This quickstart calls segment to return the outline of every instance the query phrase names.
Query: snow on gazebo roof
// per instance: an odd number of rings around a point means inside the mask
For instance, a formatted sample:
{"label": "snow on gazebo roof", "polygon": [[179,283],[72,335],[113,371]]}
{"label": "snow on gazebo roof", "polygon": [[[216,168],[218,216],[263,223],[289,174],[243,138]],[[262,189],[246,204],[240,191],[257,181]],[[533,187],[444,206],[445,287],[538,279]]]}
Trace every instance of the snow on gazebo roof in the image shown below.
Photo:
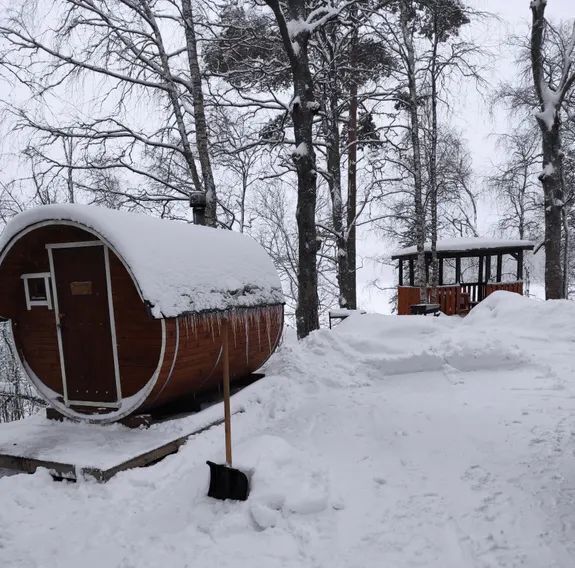
{"label": "snow on gazebo roof", "polygon": [[33,225],[48,221],[61,221],[79,226],[92,232],[109,244],[129,268],[144,300],[150,304],[154,318],[174,317],[183,313],[221,310],[278,304],[284,302],[280,281],[272,261],[263,248],[251,237],[232,231],[192,225],[184,222],[159,219],[148,215],[123,212],[94,206],[65,204],[36,207],[19,214],[8,223],[0,238],[0,251],[4,252],[7,245],[22,231]]}
{"label": "snow on gazebo roof", "polygon": [[[495,251],[532,250],[534,247],[534,242],[527,240],[510,240],[474,238],[454,238],[454,239],[437,240],[437,251],[443,253],[477,253],[489,251]],[[395,251],[392,255],[392,259],[397,259],[412,256],[417,254],[417,246],[412,246]],[[431,252],[431,243],[427,242],[425,245],[425,252]]]}

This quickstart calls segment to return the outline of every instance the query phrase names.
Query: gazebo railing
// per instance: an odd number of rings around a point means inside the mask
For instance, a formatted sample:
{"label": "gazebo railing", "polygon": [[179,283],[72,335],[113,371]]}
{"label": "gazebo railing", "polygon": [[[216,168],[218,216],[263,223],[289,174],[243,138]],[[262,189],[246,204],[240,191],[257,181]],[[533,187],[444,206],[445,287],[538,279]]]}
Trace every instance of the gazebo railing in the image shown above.
{"label": "gazebo railing", "polygon": [[469,298],[469,302],[473,305],[477,304],[485,298],[486,284],[482,283],[478,283],[461,283],[461,289],[462,293],[467,294]]}
{"label": "gazebo railing", "polygon": [[[501,290],[523,294],[523,281],[495,283],[462,283],[458,285],[445,285],[437,287],[437,301],[442,312],[448,315],[462,314],[466,313],[475,305],[492,293]],[[404,286],[398,286],[398,315],[407,315],[411,313],[410,309],[412,305],[420,303],[420,292],[418,287]],[[428,302],[431,302],[432,290],[430,286],[427,290]]]}
{"label": "gazebo railing", "polygon": [[496,291],[507,291],[517,293],[523,296],[524,290],[523,281],[518,281],[516,282],[490,283],[485,285],[485,293],[484,297],[486,297],[492,293]]}

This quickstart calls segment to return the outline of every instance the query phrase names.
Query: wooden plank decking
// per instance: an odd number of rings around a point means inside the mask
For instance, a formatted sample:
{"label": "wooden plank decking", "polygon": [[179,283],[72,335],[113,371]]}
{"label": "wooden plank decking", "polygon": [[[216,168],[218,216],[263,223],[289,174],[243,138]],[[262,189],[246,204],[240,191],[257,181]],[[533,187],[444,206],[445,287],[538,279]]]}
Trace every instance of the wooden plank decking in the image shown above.
{"label": "wooden plank decking", "polygon": [[[85,478],[91,478],[104,483],[120,472],[128,469],[151,465],[175,452],[191,438],[223,423],[223,407],[219,404],[214,404],[203,410],[179,414],[175,417],[153,424],[148,428],[129,428],[118,424],[105,425],[78,423],[67,420],[53,420],[39,414],[23,420],[0,424],[0,470],[12,470],[22,473],[33,473],[39,468],[46,468],[54,479],[75,481]],[[241,402],[237,397],[249,389],[249,385],[232,396],[232,415],[238,415],[244,412]],[[264,376],[256,375],[246,379],[245,384]]]}

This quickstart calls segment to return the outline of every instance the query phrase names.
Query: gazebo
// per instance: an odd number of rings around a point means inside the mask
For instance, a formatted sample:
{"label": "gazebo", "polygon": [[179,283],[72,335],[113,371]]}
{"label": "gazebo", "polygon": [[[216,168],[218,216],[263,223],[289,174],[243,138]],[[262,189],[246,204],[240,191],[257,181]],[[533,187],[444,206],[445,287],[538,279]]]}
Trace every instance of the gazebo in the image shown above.
{"label": "gazebo", "polygon": [[[437,302],[442,312],[448,315],[464,314],[494,291],[503,290],[523,294],[524,252],[534,250],[534,243],[526,240],[487,240],[476,238],[470,239],[450,239],[437,242],[438,272]],[[413,246],[398,251],[392,255],[392,260],[397,260],[399,271],[397,301],[397,315],[406,315],[412,313],[412,306],[420,303],[420,288],[415,285],[415,272],[417,256],[417,248]],[[432,255],[431,247],[428,242],[425,246],[425,257],[427,292],[427,302],[431,301],[432,291],[430,284],[430,276]]]}

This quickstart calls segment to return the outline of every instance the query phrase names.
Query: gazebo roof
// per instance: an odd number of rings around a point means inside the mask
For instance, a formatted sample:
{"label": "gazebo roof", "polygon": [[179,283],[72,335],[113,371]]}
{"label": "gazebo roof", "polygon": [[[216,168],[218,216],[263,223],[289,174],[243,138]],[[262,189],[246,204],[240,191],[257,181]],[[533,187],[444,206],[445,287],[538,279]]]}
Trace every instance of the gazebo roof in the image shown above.
{"label": "gazebo roof", "polygon": [[[445,258],[452,257],[475,256],[501,254],[509,254],[524,250],[533,250],[535,245],[532,241],[524,240],[510,240],[474,238],[456,238],[437,241],[437,247],[438,256]],[[417,246],[411,246],[398,250],[392,254],[392,260],[415,258],[417,254]],[[425,250],[426,255],[431,255],[431,243],[425,243]]]}

